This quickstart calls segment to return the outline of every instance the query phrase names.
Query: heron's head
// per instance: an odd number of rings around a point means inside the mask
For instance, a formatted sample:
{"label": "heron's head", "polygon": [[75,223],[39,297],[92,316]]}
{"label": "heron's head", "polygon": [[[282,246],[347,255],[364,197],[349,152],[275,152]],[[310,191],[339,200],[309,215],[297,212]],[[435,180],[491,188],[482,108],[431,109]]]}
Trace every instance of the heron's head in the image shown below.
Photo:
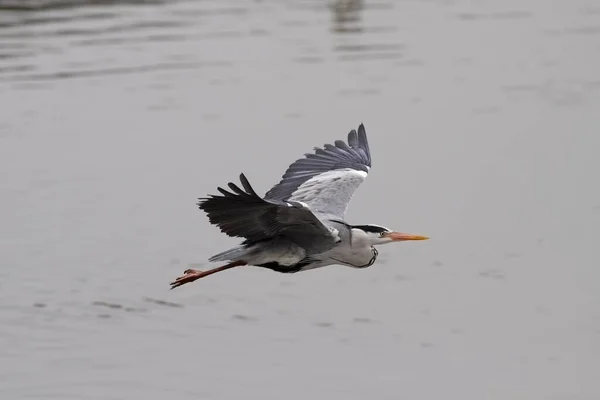
{"label": "heron's head", "polygon": [[428,237],[414,234],[403,233],[394,231],[382,226],[375,225],[369,224],[371,225],[356,225],[351,227],[354,229],[358,229],[364,232],[370,245],[381,245],[389,243],[413,240],[425,240],[429,239]]}

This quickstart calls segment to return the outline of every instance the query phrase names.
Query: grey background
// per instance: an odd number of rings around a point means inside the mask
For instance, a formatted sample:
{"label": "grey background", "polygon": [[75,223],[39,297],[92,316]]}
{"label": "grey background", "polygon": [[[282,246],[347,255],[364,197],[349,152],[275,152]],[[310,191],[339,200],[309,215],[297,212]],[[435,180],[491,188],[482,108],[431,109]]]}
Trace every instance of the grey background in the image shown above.
{"label": "grey background", "polygon": [[[600,398],[600,274],[597,242],[600,237],[599,137],[600,73],[600,5],[596,0],[426,1],[371,1],[331,5],[323,1],[190,1],[185,0],[0,11],[0,398],[5,399],[461,399],[588,400]],[[398,230],[431,236],[431,241],[381,246],[378,264],[362,272],[337,266],[290,276],[249,268],[229,271],[171,292],[167,284],[189,266],[204,268],[206,258],[238,242],[213,228],[194,203],[244,171],[261,194],[277,181],[289,163],[315,146],[341,138],[364,121],[373,153],[372,173],[356,194],[346,217],[353,223],[378,223]]]}

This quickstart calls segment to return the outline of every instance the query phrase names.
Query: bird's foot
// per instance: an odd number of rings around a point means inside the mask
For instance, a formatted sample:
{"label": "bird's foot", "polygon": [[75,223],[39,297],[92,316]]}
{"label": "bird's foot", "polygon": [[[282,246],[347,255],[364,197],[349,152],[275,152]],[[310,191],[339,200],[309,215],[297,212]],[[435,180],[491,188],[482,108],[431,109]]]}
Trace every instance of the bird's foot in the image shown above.
{"label": "bird's foot", "polygon": [[172,289],[176,288],[187,283],[193,282],[194,281],[204,276],[205,275],[204,271],[202,271],[191,269],[184,271],[184,275],[179,277],[174,281],[170,283]]}

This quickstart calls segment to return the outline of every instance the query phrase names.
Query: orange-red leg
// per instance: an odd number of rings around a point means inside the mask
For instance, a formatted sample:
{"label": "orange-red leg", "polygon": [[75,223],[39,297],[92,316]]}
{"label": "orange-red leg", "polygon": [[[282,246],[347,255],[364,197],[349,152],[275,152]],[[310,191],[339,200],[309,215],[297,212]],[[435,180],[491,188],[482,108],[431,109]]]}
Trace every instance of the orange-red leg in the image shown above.
{"label": "orange-red leg", "polygon": [[185,284],[215,273],[228,269],[240,266],[246,265],[246,262],[242,261],[236,261],[210,270],[204,271],[189,269],[184,271],[184,275],[178,277],[175,281],[171,282],[171,289],[178,287]]}

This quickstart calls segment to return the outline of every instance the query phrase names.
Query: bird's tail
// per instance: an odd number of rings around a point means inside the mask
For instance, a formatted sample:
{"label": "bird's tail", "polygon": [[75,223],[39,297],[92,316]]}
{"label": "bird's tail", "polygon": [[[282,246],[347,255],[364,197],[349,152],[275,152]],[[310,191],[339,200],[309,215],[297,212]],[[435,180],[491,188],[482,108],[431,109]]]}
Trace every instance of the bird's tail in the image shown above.
{"label": "bird's tail", "polygon": [[246,247],[242,245],[240,245],[217,254],[212,256],[209,260],[210,262],[225,261],[238,261],[243,259],[247,255],[248,251]]}

